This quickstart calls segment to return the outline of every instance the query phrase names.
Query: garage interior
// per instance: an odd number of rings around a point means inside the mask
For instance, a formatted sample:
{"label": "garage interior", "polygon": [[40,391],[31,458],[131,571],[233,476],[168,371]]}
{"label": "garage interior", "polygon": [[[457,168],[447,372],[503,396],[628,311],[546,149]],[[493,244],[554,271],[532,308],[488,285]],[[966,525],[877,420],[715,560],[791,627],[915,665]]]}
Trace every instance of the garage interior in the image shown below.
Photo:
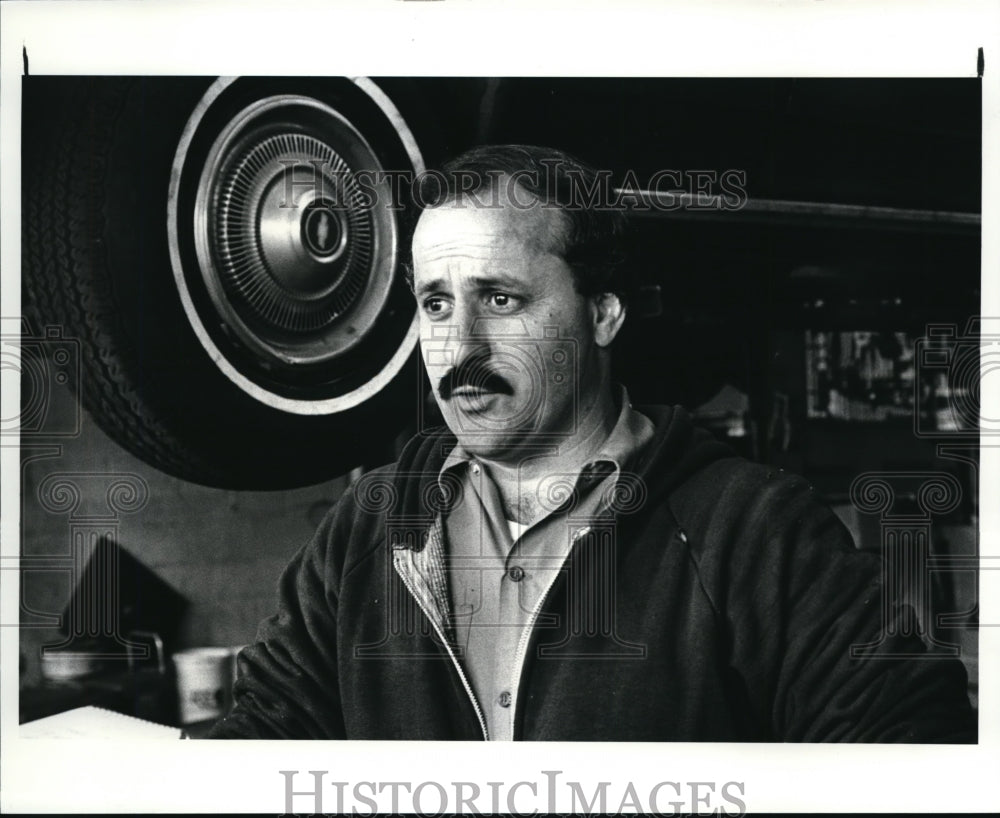
{"label": "garage interior", "polygon": [[[960,655],[969,673],[971,699],[977,694],[978,427],[979,343],[991,330],[980,321],[981,89],[977,79],[416,78],[375,79],[407,122],[429,168],[475,144],[516,142],[557,146],[622,179],[648,180],[664,169],[680,170],[691,203],[693,172],[744,174],[746,199],[736,208],[719,208],[717,184],[704,194],[717,206],[657,209],[637,190],[628,253],[635,280],[630,319],[618,349],[618,372],[635,403],[682,403],[744,456],[807,476],[865,549],[914,548],[920,559],[901,580],[917,627],[929,642]],[[177,342],[176,378],[166,390],[141,354],[136,370],[170,396],[162,398],[165,445],[129,446],[128,414],[120,407],[101,415],[101,400],[86,381],[93,340],[77,343],[88,319],[61,313],[50,282],[81,274],[79,254],[42,250],[23,259],[24,322],[11,332],[22,348],[20,721],[24,722],[91,703],[162,723],[179,723],[169,655],[194,646],[238,647],[252,641],[258,623],[273,612],[277,576],[349,484],[365,470],[389,461],[418,426],[415,408],[427,398],[418,363],[411,359],[395,395],[404,410],[296,432],[315,450],[299,472],[252,423],[213,441],[176,418],[189,411],[216,412],[219,429],[243,422],[195,373],[189,326],[148,306],[144,287],[172,286],[165,225],[170,166],[179,135],[213,78],[170,77],[104,78],[26,77],[23,84],[24,246],[90,246],[132,286],[120,300],[123,323],[155,326],[162,356]],[[114,635],[96,660],[66,660],[82,642]],[[107,176],[107,185],[79,208],[52,198],[75,195]],[[303,93],[337,97],[335,81],[308,77]],[[163,454],[179,439],[192,450],[181,465],[171,465]],[[89,123],[94,135],[67,143],[67,130]],[[214,470],[198,473],[198,445]],[[252,95],[274,79],[239,86]],[[118,118],[116,129],[92,122],[97,117]],[[111,199],[93,219],[92,201]]]}

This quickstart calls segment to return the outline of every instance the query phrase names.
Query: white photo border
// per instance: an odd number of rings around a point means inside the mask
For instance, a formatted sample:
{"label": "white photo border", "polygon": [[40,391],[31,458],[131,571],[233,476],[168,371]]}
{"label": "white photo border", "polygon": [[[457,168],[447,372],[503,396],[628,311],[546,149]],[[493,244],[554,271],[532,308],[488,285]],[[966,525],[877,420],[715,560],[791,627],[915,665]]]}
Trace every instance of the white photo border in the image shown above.
{"label": "white photo border", "polygon": [[[5,2],[0,5],[0,134],[4,154],[0,182],[2,297],[0,315],[15,316],[20,312],[20,102],[24,48],[33,74],[344,75],[744,76],[975,77],[978,47],[983,47],[983,226],[1000,225],[1000,9],[990,2],[839,2],[585,3],[368,2],[339,3],[125,2]],[[425,744],[413,742],[150,742],[125,749],[116,742],[17,740],[17,627],[0,627],[1,736],[0,811],[283,813],[285,771],[328,770],[328,781],[544,781],[544,770],[560,770],[567,780],[632,782],[645,793],[657,782],[744,782],[743,799],[751,812],[985,811],[1000,805],[995,783],[1000,757],[1000,573],[987,560],[1000,558],[1000,503],[981,502],[981,552],[987,559],[980,575],[980,743],[976,746],[863,746],[695,744]],[[4,445],[2,457],[2,552],[5,564],[17,557],[18,449]],[[982,312],[1000,317],[1000,231],[986,228],[982,237]],[[0,623],[18,622],[18,572],[0,572]],[[981,497],[1000,497],[1000,448],[982,448]],[[3,372],[3,418],[17,415],[17,384]],[[999,384],[983,379],[983,411],[1000,406]]]}

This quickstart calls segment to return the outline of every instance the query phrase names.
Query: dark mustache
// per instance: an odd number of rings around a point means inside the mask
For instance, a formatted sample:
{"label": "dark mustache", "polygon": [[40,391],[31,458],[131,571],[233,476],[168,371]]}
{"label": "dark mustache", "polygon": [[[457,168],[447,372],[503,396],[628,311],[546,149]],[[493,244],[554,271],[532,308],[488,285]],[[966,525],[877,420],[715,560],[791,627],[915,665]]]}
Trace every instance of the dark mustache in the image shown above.
{"label": "dark mustache", "polygon": [[468,359],[457,366],[449,369],[441,379],[438,385],[439,394],[443,400],[450,400],[455,390],[463,386],[469,386],[486,391],[511,395],[513,391],[511,384],[501,375],[491,368],[488,356],[476,356]]}

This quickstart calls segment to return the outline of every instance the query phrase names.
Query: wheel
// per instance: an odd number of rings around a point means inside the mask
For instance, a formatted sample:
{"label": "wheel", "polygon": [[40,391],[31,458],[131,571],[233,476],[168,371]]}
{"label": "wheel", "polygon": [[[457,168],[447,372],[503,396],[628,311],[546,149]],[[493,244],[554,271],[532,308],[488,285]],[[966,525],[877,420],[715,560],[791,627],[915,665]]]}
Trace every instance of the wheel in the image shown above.
{"label": "wheel", "polygon": [[82,402],[101,427],[120,444],[153,465],[183,479],[226,488],[282,488],[316,483],[383,455],[386,441],[413,415],[417,372],[415,306],[398,268],[401,248],[405,247],[406,186],[397,182],[423,170],[423,158],[414,136],[390,99],[369,79],[254,79],[122,78],[67,79],[32,78],[25,91],[24,230],[25,290],[39,324],[61,323],[65,335],[79,339],[83,364]]}

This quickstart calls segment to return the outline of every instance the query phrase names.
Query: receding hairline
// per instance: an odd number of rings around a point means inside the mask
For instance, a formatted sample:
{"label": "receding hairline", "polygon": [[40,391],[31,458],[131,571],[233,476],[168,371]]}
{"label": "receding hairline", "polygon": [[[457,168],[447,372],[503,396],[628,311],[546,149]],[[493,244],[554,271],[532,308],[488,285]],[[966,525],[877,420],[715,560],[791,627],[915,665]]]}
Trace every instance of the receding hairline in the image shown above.
{"label": "receding hairline", "polygon": [[[441,200],[423,208],[417,220],[414,238],[425,215],[460,205],[464,199],[472,199],[464,206],[473,207],[483,207],[483,194],[487,194],[484,210],[539,214],[549,222],[544,227],[522,234],[526,244],[533,245],[543,252],[555,254],[565,261],[574,225],[565,207],[557,203],[550,202],[524,186],[508,171],[485,175],[486,183],[470,191],[450,191]],[[492,197],[499,188],[501,195],[498,205],[494,205]],[[550,240],[544,243],[539,240],[540,236]]]}

